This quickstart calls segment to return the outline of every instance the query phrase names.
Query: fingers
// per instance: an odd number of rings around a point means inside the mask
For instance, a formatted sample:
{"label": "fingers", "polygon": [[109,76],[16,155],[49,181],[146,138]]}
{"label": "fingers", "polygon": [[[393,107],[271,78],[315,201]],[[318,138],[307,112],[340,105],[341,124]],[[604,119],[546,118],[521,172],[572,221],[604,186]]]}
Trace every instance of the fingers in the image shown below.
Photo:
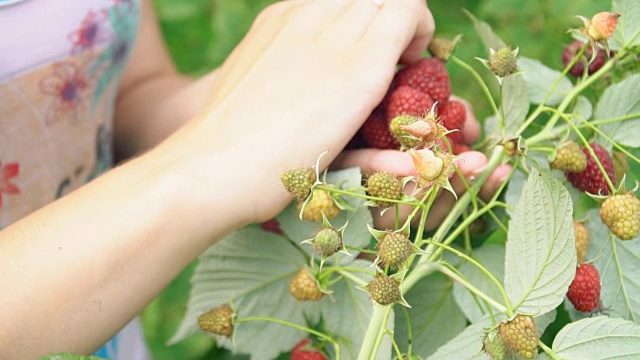
{"label": "fingers", "polygon": [[369,52],[367,57],[374,61],[379,61],[385,64],[391,63],[395,65],[398,61],[406,63],[414,62],[421,58],[428,44],[431,40],[435,27],[433,18],[424,1],[420,0],[387,0],[377,14],[362,38],[362,49]]}
{"label": "fingers", "polygon": [[[451,185],[458,197],[465,193],[474,180],[484,172],[487,164],[487,159],[485,155],[479,152],[474,151],[470,151],[461,154],[459,159],[456,163],[460,175],[454,174],[451,179]],[[442,190],[430,210],[426,224],[426,229],[432,229],[436,228],[451,210],[457,200],[453,194],[447,191]],[[480,197],[486,201],[490,199],[505,180],[512,168],[507,165],[501,165],[490,176],[479,192]],[[388,211],[381,215],[379,209],[372,209],[375,226],[379,229],[390,229],[394,227],[395,223],[395,211]],[[413,212],[413,207],[402,204],[399,208],[399,213],[400,219],[405,219]],[[414,183],[409,183],[404,193],[412,193],[414,190]],[[414,218],[414,225],[417,225],[418,217]],[[420,193],[415,197],[420,198]],[[366,156],[365,152],[361,156]]]}
{"label": "fingers", "polygon": [[339,169],[357,166],[361,168],[362,173],[367,176],[377,171],[385,171],[401,177],[416,175],[410,155],[406,152],[395,150],[361,149],[344,151],[336,157],[331,166],[332,169]]}

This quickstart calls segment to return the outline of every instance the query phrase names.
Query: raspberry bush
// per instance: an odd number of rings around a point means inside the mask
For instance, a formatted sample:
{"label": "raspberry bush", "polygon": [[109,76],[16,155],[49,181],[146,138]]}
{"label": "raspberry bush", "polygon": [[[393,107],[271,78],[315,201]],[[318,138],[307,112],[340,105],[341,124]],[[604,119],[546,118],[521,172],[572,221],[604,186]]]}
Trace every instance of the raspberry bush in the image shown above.
{"label": "raspberry bush", "polygon": [[[349,145],[350,148],[397,149],[410,155],[416,171],[415,176],[406,180],[387,173],[364,174],[356,167],[321,174],[311,163],[282,175],[283,191],[291,192],[292,204],[276,217],[277,233],[258,224],[237,230],[202,255],[193,277],[188,307],[172,344],[201,331],[197,319],[207,319],[213,309],[233,309],[232,323],[224,325],[224,336],[214,335],[219,345],[251,359],[277,359],[313,339],[312,351],[325,359],[602,359],[625,355],[640,358],[640,285],[635,281],[640,253],[637,182],[632,170],[640,164],[640,5],[632,0],[614,0],[611,11],[604,14],[574,14],[584,17],[572,31],[573,37],[555,69],[521,55],[528,44],[506,44],[487,24],[469,14],[485,53],[477,54],[482,61],[466,62],[456,56],[453,42],[437,39],[438,52],[446,49],[447,55],[425,55],[425,60],[400,69],[386,96]],[[451,189],[459,153],[466,151],[463,105],[452,97],[457,91],[450,80],[450,70],[476,81],[492,114],[483,120],[483,138],[471,147],[488,155],[489,161],[483,173],[466,183],[466,190],[435,230],[425,229],[436,196]],[[513,170],[491,199],[480,199],[479,190],[496,167],[508,163]],[[372,212],[391,212],[397,214],[394,228],[375,228]],[[410,206],[413,210],[408,219],[399,217],[399,205]],[[455,39],[455,47],[465,47],[468,39]],[[218,320],[199,321],[212,328]]]}

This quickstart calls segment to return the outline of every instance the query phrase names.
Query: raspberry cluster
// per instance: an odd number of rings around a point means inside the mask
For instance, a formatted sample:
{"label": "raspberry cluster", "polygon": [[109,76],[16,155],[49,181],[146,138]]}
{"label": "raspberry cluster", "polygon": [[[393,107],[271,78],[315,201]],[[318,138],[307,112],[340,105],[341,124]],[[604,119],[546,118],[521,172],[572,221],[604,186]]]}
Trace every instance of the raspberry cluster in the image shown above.
{"label": "raspberry cluster", "polygon": [[[466,119],[466,108],[463,103],[451,98],[451,83],[444,61],[435,57],[422,59],[401,69],[397,72],[385,97],[379,106],[373,111],[349,146],[355,148],[399,149],[403,147],[412,147],[412,142],[401,143],[390,129],[392,121],[400,116],[409,116],[417,118],[424,118],[433,108],[436,121],[443,126],[445,131],[452,131],[445,134],[454,154],[470,150],[463,141],[463,132]],[[435,141],[444,149],[448,148],[443,141]],[[404,118],[401,125],[405,126],[408,118]],[[396,120],[395,128],[400,125]]]}

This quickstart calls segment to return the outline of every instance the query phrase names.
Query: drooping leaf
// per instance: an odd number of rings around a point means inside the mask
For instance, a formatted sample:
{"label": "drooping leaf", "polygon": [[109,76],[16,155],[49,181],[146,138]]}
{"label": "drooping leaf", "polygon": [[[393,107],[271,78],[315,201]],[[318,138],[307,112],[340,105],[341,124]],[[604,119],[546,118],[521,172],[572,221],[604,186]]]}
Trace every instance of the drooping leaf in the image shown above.
{"label": "drooping leaf", "polygon": [[465,10],[465,12],[472,21],[476,31],[478,35],[481,39],[484,45],[487,56],[490,52],[490,48],[496,50],[506,47],[506,45],[501,38],[494,33],[489,24],[476,18],[473,14]]}
{"label": "drooping leaf", "polygon": [[[357,211],[342,210],[336,218],[330,220],[333,227],[340,228],[348,221],[348,225],[344,233],[343,242],[349,246],[364,248],[370,243],[371,235],[367,228],[367,224],[373,224],[371,211],[368,207],[364,206],[365,200],[360,198],[352,197],[343,197],[349,206]],[[312,238],[322,226],[322,222],[312,222],[300,219],[296,208],[296,204],[292,203],[276,217],[283,232],[296,243]],[[348,189],[361,188],[362,175],[360,169],[355,167],[327,173],[327,182]],[[346,254],[338,253],[328,259],[326,263],[330,264],[338,262],[344,265],[354,260],[357,253],[351,251],[354,256],[347,256]],[[302,245],[302,249],[309,254],[313,254],[313,247],[309,245]],[[359,190],[358,193],[364,193],[364,190]]]}
{"label": "drooping leaf", "polygon": [[636,19],[640,18],[640,3],[636,0],[614,0],[612,12],[623,15],[619,18],[618,24],[614,33],[612,41],[610,43],[612,50],[618,50],[625,45],[631,45],[636,46],[640,45],[640,35],[636,36],[632,39],[640,30],[640,22]]}
{"label": "drooping leaf", "polygon": [[406,351],[409,340],[409,323],[411,327],[412,336],[413,352],[425,358],[435,352],[437,348],[459,334],[466,327],[466,320],[464,315],[453,299],[452,289],[453,285],[451,281],[442,274],[434,274],[420,280],[404,297],[411,306],[408,310],[409,320],[405,315],[404,311],[396,306],[396,316],[395,339],[402,351]]}
{"label": "drooping leaf", "polygon": [[[607,122],[599,126],[599,129],[609,137],[623,145],[634,147],[640,147],[640,74],[635,74],[616,84],[611,85],[607,88],[597,104],[594,116],[594,120],[603,120],[614,119],[622,117],[636,115],[635,117],[622,121]],[[602,140],[601,143],[607,144],[607,140]]]}
{"label": "drooping leaf", "polygon": [[[616,359],[635,359],[640,358],[640,326],[627,320],[598,316],[569,323],[556,336],[553,343],[552,349],[561,359],[589,359],[593,360]],[[546,355],[541,358],[551,358]]]}
{"label": "drooping leaf", "polygon": [[[551,86],[561,77],[561,72],[549,68],[537,60],[524,57],[518,57],[518,66],[522,71],[522,75],[526,84],[529,98],[532,103],[538,104],[543,101],[551,89]],[[562,77],[555,89],[547,99],[546,104],[551,106],[559,104],[566,96],[573,86],[570,80],[566,77]]]}
{"label": "drooping leaf", "polygon": [[513,307],[518,312],[532,314],[546,314],[562,302],[575,273],[576,261],[575,239],[572,214],[572,203],[568,192],[559,181],[539,172],[534,168],[531,172],[516,206],[512,214],[506,247],[505,272],[505,289]]}
{"label": "drooping leaf", "polygon": [[523,76],[518,73],[505,77],[502,81],[502,102],[500,110],[504,119],[504,123],[507,136],[511,135],[515,135],[520,126],[523,124],[528,112],[530,104],[526,85]]}
{"label": "drooping leaf", "polygon": [[[505,247],[502,245],[493,244],[484,246],[474,250],[474,258],[479,262],[502,283],[504,277]],[[488,312],[487,305],[479,298],[473,296],[473,294],[460,284],[455,282],[453,292],[455,300],[471,323],[476,322],[483,318]],[[472,263],[467,262],[460,266],[459,270],[471,284],[498,302],[503,303],[503,298],[497,285],[492,281]]]}

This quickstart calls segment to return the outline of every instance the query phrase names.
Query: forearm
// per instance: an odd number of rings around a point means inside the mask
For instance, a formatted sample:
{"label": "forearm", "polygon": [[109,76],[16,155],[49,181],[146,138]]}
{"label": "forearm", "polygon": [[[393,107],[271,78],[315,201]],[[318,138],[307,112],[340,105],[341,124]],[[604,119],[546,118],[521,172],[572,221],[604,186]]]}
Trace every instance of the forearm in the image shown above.
{"label": "forearm", "polygon": [[199,113],[212,86],[215,75],[215,71],[201,78],[197,79],[171,72],[155,74],[131,84],[121,90],[117,102],[114,126],[115,149],[118,159],[125,159],[140,153],[155,146]]}
{"label": "forearm", "polygon": [[207,209],[197,208],[191,200],[197,198],[198,194],[187,193],[195,188],[180,170],[172,171],[173,164],[157,154],[149,154],[117,168],[79,190],[27,217],[0,232],[0,304],[0,358],[25,359],[56,351],[69,351],[88,354],[96,350],[141,310],[189,263],[217,239],[243,223],[242,213],[234,211],[229,194],[238,192],[225,183],[211,183],[212,189],[224,189]]}

